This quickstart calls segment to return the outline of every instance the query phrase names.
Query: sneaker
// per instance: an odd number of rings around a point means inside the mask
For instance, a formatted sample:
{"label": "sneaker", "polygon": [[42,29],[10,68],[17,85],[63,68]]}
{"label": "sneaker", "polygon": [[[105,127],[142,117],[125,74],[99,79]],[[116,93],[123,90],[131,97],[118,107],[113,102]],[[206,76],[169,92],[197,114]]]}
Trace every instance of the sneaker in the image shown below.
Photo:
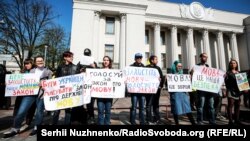
{"label": "sneaker", "polygon": [[37,134],[37,130],[32,130],[32,131],[29,135],[29,136],[33,136]]}
{"label": "sneaker", "polygon": [[226,118],[219,113],[218,114],[216,117],[216,120],[225,120]]}
{"label": "sneaker", "polygon": [[20,128],[20,132],[21,132],[25,131],[29,129],[29,125],[26,124],[24,125]]}
{"label": "sneaker", "polygon": [[17,129],[13,128],[9,131],[4,133],[4,134],[3,138],[9,138],[17,135],[19,132]]}

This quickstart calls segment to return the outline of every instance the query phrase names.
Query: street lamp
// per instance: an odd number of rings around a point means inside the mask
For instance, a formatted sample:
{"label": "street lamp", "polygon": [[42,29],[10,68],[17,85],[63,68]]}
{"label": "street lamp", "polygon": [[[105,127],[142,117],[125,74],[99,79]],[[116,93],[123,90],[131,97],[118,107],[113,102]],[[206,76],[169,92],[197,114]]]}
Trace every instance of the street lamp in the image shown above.
{"label": "street lamp", "polygon": [[47,45],[43,46],[45,47],[44,57],[45,65],[46,65],[47,54],[47,50],[48,46]]}

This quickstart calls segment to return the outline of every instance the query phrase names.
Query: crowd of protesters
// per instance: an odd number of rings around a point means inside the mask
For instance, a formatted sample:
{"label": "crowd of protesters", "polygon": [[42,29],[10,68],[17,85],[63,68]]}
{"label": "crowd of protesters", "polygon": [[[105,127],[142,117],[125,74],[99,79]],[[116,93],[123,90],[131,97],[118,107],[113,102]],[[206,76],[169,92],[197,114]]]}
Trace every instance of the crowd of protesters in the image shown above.
{"label": "crowd of protesters", "polygon": [[[220,116],[222,97],[228,97],[227,115],[230,125],[234,124],[241,125],[239,118],[241,99],[241,95],[244,95],[244,105],[249,108],[249,91],[245,91],[241,92],[237,86],[235,74],[240,73],[237,60],[231,59],[228,65],[228,68],[224,76],[225,82],[225,87],[217,94],[199,90],[195,90],[192,92],[170,92],[171,113],[172,113],[176,125],[179,125],[179,115],[186,114],[192,125],[200,125],[204,124],[204,119],[208,120],[210,125],[216,125],[216,118]],[[139,121],[140,125],[157,125],[161,120],[159,107],[160,95],[166,81],[166,79],[162,72],[161,68],[157,66],[158,60],[157,56],[153,55],[149,57],[149,64],[145,66],[142,62],[143,55],[140,53],[136,53],[134,57],[134,62],[129,66],[152,68],[156,69],[159,73],[159,85],[156,93],[154,94],[130,93],[131,98],[130,119],[131,125],[136,125],[136,116],[137,104],[139,104]],[[4,133],[4,138],[12,137],[30,127],[34,116],[34,127],[30,135],[36,135],[37,131],[37,125],[41,125],[43,122],[44,110],[45,112],[43,96],[44,91],[42,87],[40,87],[38,94],[30,96],[19,96],[16,98],[13,115],[14,118],[13,125],[10,131]],[[65,113],[63,125],[87,124],[110,125],[111,111],[113,100],[112,98],[91,98],[91,102],[85,106],[87,107],[82,106],[64,109]],[[55,74],[55,78],[77,74],[85,72],[87,68],[98,68],[96,61],[89,65],[83,65],[79,62],[77,65],[73,64],[73,52],[67,51],[62,54],[63,62],[56,70]],[[37,56],[34,60],[30,59],[26,59],[24,62],[24,68],[20,73],[34,73],[38,75],[41,81],[51,79],[53,74],[51,70],[45,66],[44,60],[42,56]],[[5,92],[5,76],[7,73],[5,66],[1,65],[0,68],[0,99],[1,109],[9,107],[4,96]],[[170,73],[175,74],[183,74],[182,63],[177,60],[173,62]],[[108,56],[104,56],[101,69],[112,69],[112,59]],[[202,53],[200,56],[200,62],[196,65],[208,67],[207,61],[208,57],[206,53]],[[61,110],[52,111],[52,125],[58,125],[59,115]],[[96,122],[94,116],[94,108],[95,100],[97,101],[98,117]],[[91,49],[84,49],[84,56],[91,56]],[[192,111],[197,110],[197,118],[195,121]],[[194,71],[192,68],[189,73],[189,74],[193,75]],[[22,126],[24,120],[27,122]]]}

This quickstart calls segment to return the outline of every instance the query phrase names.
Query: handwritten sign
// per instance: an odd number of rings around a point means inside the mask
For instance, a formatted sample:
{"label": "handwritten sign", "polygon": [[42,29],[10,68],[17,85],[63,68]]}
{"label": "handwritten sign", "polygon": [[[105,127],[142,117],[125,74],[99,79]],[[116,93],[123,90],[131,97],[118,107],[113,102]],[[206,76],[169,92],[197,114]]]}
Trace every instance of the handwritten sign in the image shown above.
{"label": "handwritten sign", "polygon": [[192,69],[194,69],[194,73],[192,79],[192,85],[193,89],[195,89],[210,92],[214,93],[218,93],[224,81],[224,77],[223,77],[225,73],[224,71],[213,68],[211,68],[203,66],[196,66]]}
{"label": "handwritten sign", "polygon": [[44,95],[44,97],[45,109],[49,111],[70,108],[80,106],[84,104],[90,103],[90,94],[87,89],[91,89],[91,84],[84,84],[85,80],[84,74],[78,74],[76,75],[67,76],[49,80],[43,81],[42,85],[45,90]]}
{"label": "handwritten sign", "polygon": [[191,78],[191,76],[186,74],[167,74],[167,77],[168,89],[169,92],[188,92],[192,91]]}
{"label": "handwritten sign", "polygon": [[125,95],[125,86],[122,72],[121,70],[109,69],[86,69],[87,76],[91,78],[92,82],[91,96],[93,97],[102,98],[123,98]]}
{"label": "handwritten sign", "polygon": [[80,64],[83,65],[90,65],[94,63],[94,58],[89,56],[81,56],[80,60]]}
{"label": "handwritten sign", "polygon": [[141,93],[145,94],[148,93],[155,94],[157,91],[159,86],[160,80],[159,81],[160,76],[158,70],[153,68],[135,67],[126,67],[124,70],[124,75],[128,92],[131,93]]}
{"label": "handwritten sign", "polygon": [[37,95],[39,90],[39,88],[40,78],[33,73],[28,73],[30,74],[25,73],[27,74],[7,74],[6,77],[5,81],[6,85],[6,89],[5,94],[6,97],[11,96],[22,96],[33,95]]}
{"label": "handwritten sign", "polygon": [[235,74],[235,75],[237,82],[238,87],[240,91],[249,90],[250,89],[247,77],[247,74],[245,73],[237,73],[239,74]]}

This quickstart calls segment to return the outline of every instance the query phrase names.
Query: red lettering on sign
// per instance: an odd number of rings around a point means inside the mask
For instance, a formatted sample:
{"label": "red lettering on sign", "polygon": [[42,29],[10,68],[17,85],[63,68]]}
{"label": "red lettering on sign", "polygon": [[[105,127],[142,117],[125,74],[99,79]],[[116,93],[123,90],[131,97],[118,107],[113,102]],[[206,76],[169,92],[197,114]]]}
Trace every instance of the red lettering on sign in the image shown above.
{"label": "red lettering on sign", "polygon": [[216,77],[220,76],[219,75],[219,70],[211,68],[205,67],[203,67],[201,74],[203,74],[207,76]]}
{"label": "red lettering on sign", "polygon": [[92,87],[92,92],[109,92],[110,93],[112,89],[111,87]]}
{"label": "red lettering on sign", "polygon": [[32,90],[14,90],[13,96],[24,95],[34,95],[34,90],[30,89]]}

